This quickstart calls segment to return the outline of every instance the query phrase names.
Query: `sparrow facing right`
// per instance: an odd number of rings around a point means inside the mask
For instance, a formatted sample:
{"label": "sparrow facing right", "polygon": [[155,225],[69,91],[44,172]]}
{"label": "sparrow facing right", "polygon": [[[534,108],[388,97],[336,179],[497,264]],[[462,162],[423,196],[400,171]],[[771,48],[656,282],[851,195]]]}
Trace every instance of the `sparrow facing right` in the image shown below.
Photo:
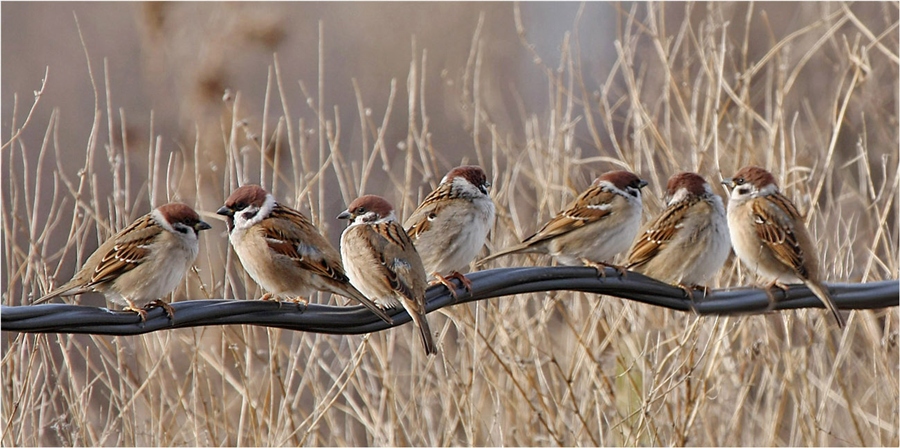
{"label": "sparrow facing right", "polygon": [[318,230],[302,213],[277,203],[273,195],[257,185],[245,185],[234,191],[217,213],[227,217],[230,241],[244,268],[251,277],[268,292],[263,299],[274,296],[292,300],[304,301],[303,297],[316,290],[340,295],[358,301],[387,323],[392,324],[392,319],[352,285],[344,271],[340,255]]}
{"label": "sparrow facing right", "polygon": [[459,278],[467,290],[471,290],[471,282],[458,271],[465,270],[481,249],[495,220],[495,206],[488,193],[491,184],[482,168],[475,166],[461,166],[451,170],[442,180],[439,186],[430,193],[406,221],[404,225],[408,234],[413,241],[427,272],[444,285],[456,296],[455,288],[446,277]]}
{"label": "sparrow facing right", "polygon": [[138,219],[99,246],[70,281],[36,300],[34,304],[42,303],[57,297],[77,295],[89,292],[100,292],[111,302],[125,306],[124,310],[137,312],[142,320],[146,320],[147,308],[154,305],[164,308],[170,318],[174,317],[173,309],[161,299],[173,291],[196,259],[199,249],[199,232],[210,228],[191,207],[181,203],[170,203],[161,206]]}
{"label": "sparrow facing right", "polygon": [[593,264],[607,265],[619,253],[627,249],[639,230],[642,210],[641,189],[648,184],[629,171],[611,171],[595,179],[589,188],[583,192],[560,213],[553,218],[538,231],[519,244],[480,260],[479,266],[490,260],[514,253],[541,253],[550,254],[566,265]]}
{"label": "sparrow facing right", "polygon": [[382,198],[374,195],[364,195],[352,201],[346,210],[339,215],[337,219],[347,219],[351,222],[341,235],[341,254],[344,260],[350,282],[380,307],[391,308],[401,305],[409,314],[420,333],[426,354],[436,354],[437,350],[426,318],[425,295],[427,274],[413,242],[397,220],[392,205]]}
{"label": "sparrow facing right", "polygon": [[780,193],[772,174],[760,167],[748,166],[739,170],[732,178],[724,180],[723,184],[732,188],[727,210],[727,215],[734,251],[746,266],[763,278],[771,280],[773,285],[783,285],[787,283],[801,282],[811,290],[834,316],[841,328],[845,323],[826,287],[820,280],[819,261],[815,245],[799,213],[791,201]]}
{"label": "sparrow facing right", "polygon": [[664,282],[684,287],[701,285],[712,277],[723,265],[729,254],[731,246],[723,202],[717,194],[713,193],[708,183],[699,175],[689,172],[682,172],[671,177],[668,181],[666,195],[667,207],[656,219],[645,225],[632,246],[626,264],[627,268]]}

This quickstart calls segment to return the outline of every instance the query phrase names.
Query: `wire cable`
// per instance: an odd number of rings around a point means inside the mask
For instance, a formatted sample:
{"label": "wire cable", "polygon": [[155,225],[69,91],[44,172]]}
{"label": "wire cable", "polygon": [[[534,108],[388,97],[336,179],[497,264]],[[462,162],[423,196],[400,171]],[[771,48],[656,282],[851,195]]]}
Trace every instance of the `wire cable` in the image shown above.
{"label": "wire cable", "polygon": [[[328,334],[362,334],[384,330],[392,327],[362,306],[338,306],[311,304],[305,307],[294,303],[256,300],[190,300],[171,303],[175,313],[171,320],[160,307],[150,310],[144,323],[135,312],[113,311],[106,308],[64,304],[45,304],[30,306],[0,306],[0,330],[27,333],[71,333],[117,335],[133,335],[177,328],[219,325],[254,325]],[[428,312],[453,305],[519,294],[553,291],[576,291],[613,296],[638,302],[701,315],[757,314],[777,310],[824,307],[805,285],[790,286],[787,290],[743,287],[704,291],[700,289],[692,291],[693,299],[684,289],[663,283],[634,272],[627,272],[623,277],[615,269],[607,268],[600,277],[596,269],[588,267],[518,267],[479,271],[466,275],[472,284],[472,292],[465,291],[458,281],[454,283],[458,296],[454,298],[448,289],[440,284],[432,286],[426,291],[426,307]],[[890,280],[862,284],[836,283],[827,285],[839,309],[876,309],[900,305],[900,281]],[[389,311],[396,327],[410,321],[410,316],[401,308]]]}

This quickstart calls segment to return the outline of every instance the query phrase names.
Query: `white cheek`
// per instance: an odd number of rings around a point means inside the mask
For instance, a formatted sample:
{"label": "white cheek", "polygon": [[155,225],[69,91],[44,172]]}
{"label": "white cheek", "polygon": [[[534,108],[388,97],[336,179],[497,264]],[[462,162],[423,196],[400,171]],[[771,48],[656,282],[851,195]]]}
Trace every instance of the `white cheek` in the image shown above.
{"label": "white cheek", "polygon": [[[249,227],[253,224],[252,220],[247,220],[244,216],[244,212],[238,212],[240,213],[235,213],[234,218],[234,224],[235,228],[241,229],[245,229]],[[256,216],[260,215],[258,212]]]}
{"label": "white cheek", "polygon": [[252,217],[248,218],[244,215],[248,210],[242,210],[234,214],[234,223],[236,228],[245,229],[250,227],[260,222],[270,215],[276,204],[275,198],[271,194],[267,194],[265,201],[263,204]]}
{"label": "white cheek", "polygon": [[453,187],[458,190],[464,192],[464,195],[472,197],[478,197],[485,196],[478,187],[474,185],[470,182],[464,178],[458,177],[453,179]]}
{"label": "white cheek", "polygon": [[727,209],[730,211],[734,210],[738,207],[750,200],[754,197],[754,194],[748,190],[749,191],[743,191],[738,188],[734,188],[731,192],[727,206]]}

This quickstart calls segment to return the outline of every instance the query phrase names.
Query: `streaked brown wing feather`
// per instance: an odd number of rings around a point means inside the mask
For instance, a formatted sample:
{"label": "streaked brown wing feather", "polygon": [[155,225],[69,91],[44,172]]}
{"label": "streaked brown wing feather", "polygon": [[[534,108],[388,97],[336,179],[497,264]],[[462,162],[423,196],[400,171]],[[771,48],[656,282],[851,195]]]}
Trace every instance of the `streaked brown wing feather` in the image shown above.
{"label": "streaked brown wing feather", "polygon": [[404,225],[409,236],[415,238],[430,229],[433,217],[449,205],[452,191],[451,185],[449,184],[443,184],[429,194],[406,221]]}
{"label": "streaked brown wing feather", "polygon": [[781,195],[770,195],[768,199],[778,204],[773,204],[761,199],[753,200],[752,205],[752,215],[758,237],[772,252],[776,258],[786,265],[791,267],[804,278],[808,276],[804,261],[804,255],[794,231],[791,227],[788,220],[782,222],[778,218],[775,207],[780,206],[790,214],[794,221],[799,220],[799,214],[793,204]]}
{"label": "streaked brown wing feather", "polygon": [[[393,291],[398,292],[413,302],[417,303],[416,292],[410,283],[415,280],[415,276],[421,276],[423,281],[425,276],[423,267],[421,273],[416,273],[416,267],[413,263],[413,256],[419,256],[411,252],[415,250],[414,245],[409,236],[397,222],[388,222],[369,227],[370,237],[379,256],[384,275]],[[396,259],[404,260],[410,267],[397,270],[398,266],[392,261]]]}
{"label": "streaked brown wing feather", "polygon": [[148,214],[139,219],[113,237],[114,243],[112,247],[103,257],[95,269],[88,286],[106,282],[112,280],[120,275],[137,267],[150,252],[147,247],[164,231]]}
{"label": "streaked brown wing feather", "polygon": [[[348,281],[339,257],[338,253],[318,231],[307,218],[300,213],[283,207],[276,207],[263,226],[265,232],[264,236],[270,248],[275,252],[290,258],[304,269],[321,276],[342,282]],[[298,227],[305,227],[306,233],[302,233]],[[296,226],[288,225],[292,221]]]}
{"label": "streaked brown wing feather", "polygon": [[[408,235],[413,238],[418,238],[422,234],[426,232],[430,229],[432,220],[427,218],[431,215],[432,219],[434,215],[429,214],[425,214],[417,218],[422,218],[415,221],[408,221],[409,226],[407,230]],[[414,214],[411,218],[417,217]]]}
{"label": "streaked brown wing feather", "polygon": [[403,282],[399,275],[399,273],[390,267],[388,267],[394,264],[389,262],[383,254],[379,254],[379,260],[382,265],[387,280],[392,290],[398,292],[409,299],[414,301],[415,294],[407,284]]}
{"label": "streaked brown wing feather", "polygon": [[[527,238],[522,242],[531,244],[543,241],[575,230],[603,219],[610,215],[610,209],[605,205],[610,205],[615,198],[615,194],[601,189],[595,186],[590,188],[584,192],[575,200],[570,203],[565,210],[552,219],[535,234]],[[578,206],[579,203],[588,205],[586,207]]]}
{"label": "streaked brown wing feather", "polygon": [[681,221],[683,216],[691,206],[698,201],[695,200],[681,202],[672,207],[668,208],[653,221],[648,224],[639,234],[640,236],[631,249],[626,266],[630,268],[644,264],[654,257],[673,239],[680,229],[673,224]]}

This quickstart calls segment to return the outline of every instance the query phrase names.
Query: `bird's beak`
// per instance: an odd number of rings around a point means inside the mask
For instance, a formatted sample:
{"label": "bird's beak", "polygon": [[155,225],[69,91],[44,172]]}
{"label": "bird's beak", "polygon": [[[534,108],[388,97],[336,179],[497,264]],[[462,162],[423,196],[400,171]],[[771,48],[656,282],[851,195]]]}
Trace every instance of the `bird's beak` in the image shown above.
{"label": "bird's beak", "polygon": [[194,230],[198,233],[203,230],[206,230],[211,229],[211,225],[201,220],[193,226]]}
{"label": "bird's beak", "polygon": [[337,219],[352,219],[352,214],[348,211],[350,210],[346,210],[342,212],[337,216]]}
{"label": "bird's beak", "polygon": [[641,189],[647,186],[648,184],[648,182],[644,180],[640,180],[638,186],[639,189]]}
{"label": "bird's beak", "polygon": [[725,179],[720,183],[730,188],[734,186],[734,183],[732,178],[728,178],[726,179]]}
{"label": "bird's beak", "polygon": [[226,206],[222,206],[217,210],[217,214],[229,217],[233,217],[234,215],[234,210]]}

